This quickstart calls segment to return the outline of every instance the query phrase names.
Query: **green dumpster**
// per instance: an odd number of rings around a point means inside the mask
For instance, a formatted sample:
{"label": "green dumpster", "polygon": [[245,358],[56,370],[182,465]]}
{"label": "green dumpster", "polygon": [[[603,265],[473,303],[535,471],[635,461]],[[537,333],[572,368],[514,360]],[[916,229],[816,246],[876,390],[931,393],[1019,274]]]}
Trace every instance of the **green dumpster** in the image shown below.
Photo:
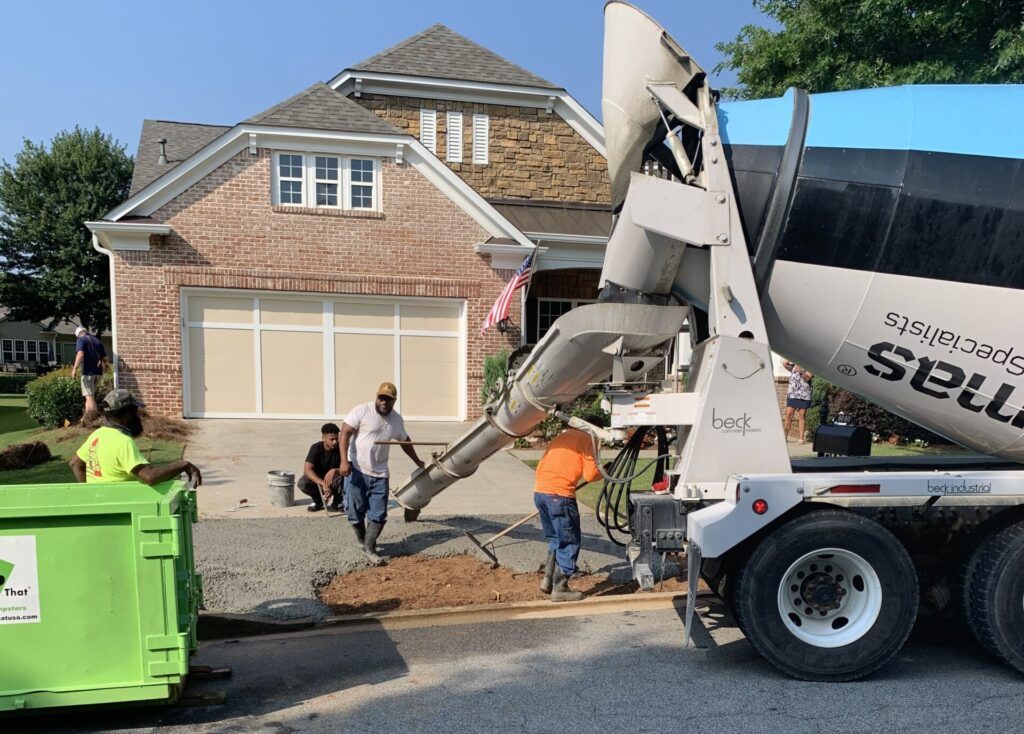
{"label": "green dumpster", "polygon": [[178,480],[151,487],[138,483],[24,485],[0,487],[0,712],[56,707],[131,702],[170,702],[180,694],[192,654],[197,650],[196,625],[202,594],[200,577],[195,574],[191,526],[197,519],[195,492]]}

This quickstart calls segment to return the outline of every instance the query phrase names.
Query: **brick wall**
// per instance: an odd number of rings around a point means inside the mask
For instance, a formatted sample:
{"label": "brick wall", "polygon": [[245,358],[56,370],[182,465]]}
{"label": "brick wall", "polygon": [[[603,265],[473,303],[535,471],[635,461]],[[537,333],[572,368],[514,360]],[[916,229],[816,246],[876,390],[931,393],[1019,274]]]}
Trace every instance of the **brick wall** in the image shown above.
{"label": "brick wall", "polygon": [[[565,121],[556,114],[534,108],[366,94],[352,99],[412,136],[419,138],[420,107],[437,110],[437,155],[444,162],[446,157],[447,111],[457,111],[463,114],[463,163],[445,163],[484,197],[610,204],[610,187],[605,159]],[[475,112],[489,115],[489,165],[472,165],[472,116]]]}
{"label": "brick wall", "polygon": [[[271,204],[270,151],[260,150],[255,157],[243,151],[151,216],[172,226],[171,236],[152,236],[148,252],[118,251],[115,256],[115,272],[119,367],[124,387],[137,391],[155,414],[182,415],[183,409],[180,327],[181,287],[211,287],[337,294],[362,294],[462,298],[467,300],[468,337],[467,356],[469,417],[478,416],[483,355],[519,345],[519,331],[480,337],[479,327],[511,272],[491,270],[488,257],[473,253],[473,244],[486,240],[489,234],[410,166],[385,159],[382,165],[383,216],[327,216],[273,208]],[[518,299],[513,299],[511,321],[520,324]]]}

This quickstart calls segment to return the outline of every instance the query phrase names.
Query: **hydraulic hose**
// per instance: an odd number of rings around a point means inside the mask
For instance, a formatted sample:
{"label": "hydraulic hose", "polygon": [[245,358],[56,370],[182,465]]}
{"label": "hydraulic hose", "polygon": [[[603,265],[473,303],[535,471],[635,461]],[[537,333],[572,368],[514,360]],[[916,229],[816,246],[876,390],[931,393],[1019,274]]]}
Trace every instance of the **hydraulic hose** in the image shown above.
{"label": "hydraulic hose", "polygon": [[[657,439],[658,456],[639,470],[636,469],[640,451],[651,427],[642,426],[637,429],[607,468],[601,468],[605,478],[595,509],[597,521],[605,528],[609,540],[621,547],[626,546],[631,535],[630,520],[633,507],[631,499],[632,483],[652,465],[656,464],[652,487],[663,484],[669,456],[668,447],[670,442],[665,428],[660,426],[655,427]],[[622,534],[626,536],[625,540],[619,539]]]}

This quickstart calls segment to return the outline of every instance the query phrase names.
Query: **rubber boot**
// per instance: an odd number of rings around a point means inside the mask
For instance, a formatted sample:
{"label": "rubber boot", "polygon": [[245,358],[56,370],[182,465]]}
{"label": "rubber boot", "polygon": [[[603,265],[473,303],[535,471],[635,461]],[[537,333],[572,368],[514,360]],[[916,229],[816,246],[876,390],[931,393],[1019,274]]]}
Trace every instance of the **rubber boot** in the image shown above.
{"label": "rubber boot", "polygon": [[387,564],[387,559],[378,554],[376,546],[378,538],[383,529],[384,525],[380,523],[371,522],[367,522],[364,546],[364,552],[373,564],[380,566]]}
{"label": "rubber boot", "polygon": [[552,590],[550,597],[552,602],[580,601],[584,596],[583,592],[572,590],[568,584],[569,579],[565,576],[560,567],[556,565],[554,569]]}
{"label": "rubber boot", "polygon": [[539,587],[540,591],[546,594],[552,593],[553,580],[553,576],[555,565],[555,555],[553,551],[549,551],[546,558],[544,569],[544,574]]}
{"label": "rubber boot", "polygon": [[366,537],[366,529],[362,520],[356,525],[351,525],[356,535],[358,541],[361,546],[365,545]]}

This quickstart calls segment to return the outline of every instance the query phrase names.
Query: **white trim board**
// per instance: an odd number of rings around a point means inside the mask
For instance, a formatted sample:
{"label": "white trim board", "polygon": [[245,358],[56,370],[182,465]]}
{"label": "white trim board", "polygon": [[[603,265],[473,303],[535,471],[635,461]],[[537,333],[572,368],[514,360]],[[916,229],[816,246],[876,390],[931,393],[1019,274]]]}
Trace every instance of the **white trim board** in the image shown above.
{"label": "white trim board", "polygon": [[352,93],[385,95],[484,103],[550,109],[554,111],[604,157],[606,157],[604,130],[602,124],[564,89],[488,83],[353,70],[344,70],[328,82],[329,86],[347,96]]}
{"label": "white trim board", "polygon": [[[111,211],[105,219],[116,221],[127,215],[149,215],[188,189],[221,165],[251,146],[250,135],[255,135],[258,147],[279,150],[297,149],[309,152],[342,153],[399,157],[412,166],[494,237],[514,239],[524,245],[532,245],[528,237],[516,228],[478,193],[413,137],[402,134],[387,136],[241,124],[225,133]],[[267,190],[268,203],[273,191]]]}

